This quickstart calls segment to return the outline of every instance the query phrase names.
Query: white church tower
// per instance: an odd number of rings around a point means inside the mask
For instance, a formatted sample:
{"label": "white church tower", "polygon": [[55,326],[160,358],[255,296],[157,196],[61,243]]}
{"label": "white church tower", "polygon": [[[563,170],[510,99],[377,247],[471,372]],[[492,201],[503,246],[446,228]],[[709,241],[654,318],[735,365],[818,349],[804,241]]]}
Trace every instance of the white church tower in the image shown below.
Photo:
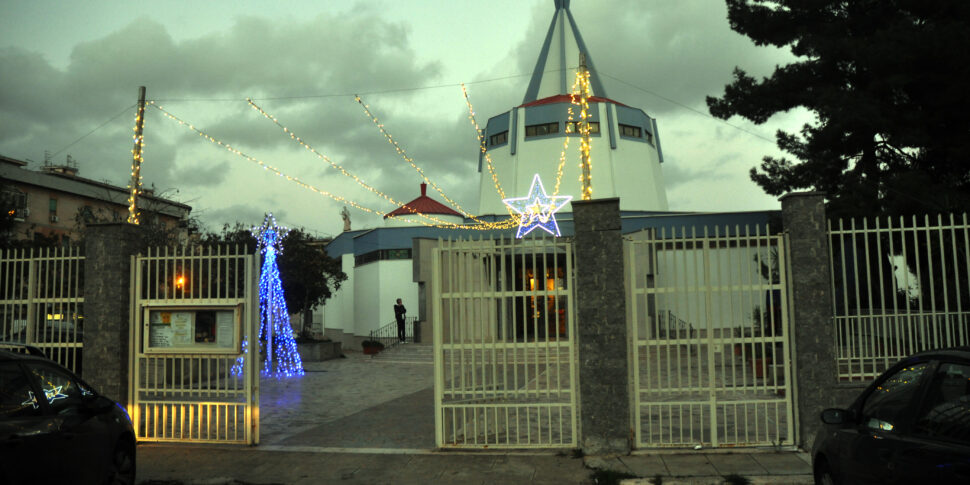
{"label": "white church tower", "polygon": [[[480,155],[480,171],[479,214],[504,214],[508,212],[492,177],[497,178],[506,198],[526,196],[535,174],[539,175],[547,192],[552,195],[555,188],[565,137],[570,137],[558,195],[572,195],[576,201],[581,198],[580,137],[576,124],[580,119],[580,108],[571,103],[571,95],[581,52],[585,54],[587,68],[590,72],[591,176],[593,198],[619,197],[621,211],[667,211],[668,207],[661,167],[663,161],[656,121],[640,109],[611,100],[607,95],[569,9],[569,0],[555,0],[555,11],[539,55],[522,104],[488,120],[483,139],[492,166],[490,171],[485,155]],[[573,123],[569,123],[568,109],[572,106]],[[562,212],[572,212],[568,204]]]}

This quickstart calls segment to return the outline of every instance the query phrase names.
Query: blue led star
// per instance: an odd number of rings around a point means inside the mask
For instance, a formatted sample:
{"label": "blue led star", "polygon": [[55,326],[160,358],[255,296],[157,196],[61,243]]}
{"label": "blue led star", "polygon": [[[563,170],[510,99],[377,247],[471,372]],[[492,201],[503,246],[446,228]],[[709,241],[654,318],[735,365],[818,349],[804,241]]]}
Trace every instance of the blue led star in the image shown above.
{"label": "blue led star", "polygon": [[538,227],[555,236],[560,236],[560,231],[554,215],[559,210],[571,200],[572,196],[547,195],[538,174],[535,174],[528,196],[524,197],[503,199],[504,203],[520,215],[519,226],[516,238],[521,238]]}
{"label": "blue led star", "polygon": [[52,386],[52,389],[44,389],[45,396],[51,405],[56,400],[67,398],[68,396],[62,392],[63,386]]}

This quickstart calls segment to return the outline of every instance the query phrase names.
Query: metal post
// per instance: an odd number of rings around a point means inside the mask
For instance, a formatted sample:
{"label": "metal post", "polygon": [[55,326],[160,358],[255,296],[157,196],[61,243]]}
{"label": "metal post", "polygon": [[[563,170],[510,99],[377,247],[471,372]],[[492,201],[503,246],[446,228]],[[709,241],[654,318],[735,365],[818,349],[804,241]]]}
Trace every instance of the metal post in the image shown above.
{"label": "metal post", "polygon": [[581,78],[581,116],[582,118],[580,130],[582,137],[581,164],[582,168],[582,200],[591,200],[591,185],[590,162],[590,131],[588,107],[588,96],[589,76],[586,64],[586,57],[584,53],[580,51],[579,58],[579,66]]}
{"label": "metal post", "polygon": [[135,125],[134,146],[132,151],[133,157],[131,175],[129,205],[129,213],[127,222],[133,224],[139,224],[138,215],[137,199],[140,192],[141,184],[140,170],[142,161],[143,134],[146,90],[146,86],[139,86],[139,95],[138,106]]}

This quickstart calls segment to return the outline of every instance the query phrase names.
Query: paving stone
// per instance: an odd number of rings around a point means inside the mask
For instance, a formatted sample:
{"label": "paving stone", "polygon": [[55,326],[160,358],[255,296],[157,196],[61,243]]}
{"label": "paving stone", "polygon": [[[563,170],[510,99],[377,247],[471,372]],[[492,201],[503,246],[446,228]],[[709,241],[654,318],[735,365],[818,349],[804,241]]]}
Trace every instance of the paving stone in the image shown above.
{"label": "paving stone", "polygon": [[755,460],[772,475],[781,475],[810,474],[812,471],[811,465],[805,461],[804,457],[809,456],[804,453],[769,453],[767,454],[752,454],[751,457]]}
{"label": "paving stone", "polygon": [[666,455],[662,456],[664,463],[672,476],[714,476],[719,475],[716,468],[711,464],[706,455],[690,455]]}
{"label": "paving stone", "polygon": [[725,475],[736,474],[745,476],[754,475],[767,475],[766,469],[753,459],[751,454],[733,454],[709,454],[708,459],[720,475]]}
{"label": "paving stone", "polygon": [[632,474],[642,477],[652,478],[657,475],[666,476],[670,476],[670,472],[667,468],[662,458],[658,455],[631,455],[620,457],[620,460],[624,462]]}

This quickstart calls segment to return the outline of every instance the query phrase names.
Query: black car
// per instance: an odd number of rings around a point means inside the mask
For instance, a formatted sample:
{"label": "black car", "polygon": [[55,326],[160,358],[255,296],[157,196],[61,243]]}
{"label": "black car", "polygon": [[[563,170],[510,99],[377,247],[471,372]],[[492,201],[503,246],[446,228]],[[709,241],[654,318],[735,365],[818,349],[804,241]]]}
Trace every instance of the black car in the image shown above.
{"label": "black car", "polygon": [[905,359],[886,371],[867,388],[848,409],[826,409],[822,414],[823,427],[816,438],[812,451],[815,480],[818,484],[865,484],[924,483],[935,485],[950,484],[970,484],[970,346],[919,353]]}
{"label": "black car", "polygon": [[0,349],[0,484],[40,483],[115,484],[133,484],[135,480],[135,439],[132,424],[126,411],[120,404],[99,394],[90,386],[66,369],[44,357],[42,352],[34,348],[23,347],[30,352],[23,353]]}

